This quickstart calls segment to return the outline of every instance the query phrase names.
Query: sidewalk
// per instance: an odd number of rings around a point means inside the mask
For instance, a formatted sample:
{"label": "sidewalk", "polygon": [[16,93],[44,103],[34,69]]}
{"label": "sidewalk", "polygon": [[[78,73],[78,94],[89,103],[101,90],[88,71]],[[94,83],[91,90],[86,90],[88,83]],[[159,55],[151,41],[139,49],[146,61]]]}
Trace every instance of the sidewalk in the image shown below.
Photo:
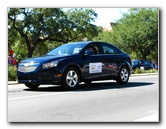
{"label": "sidewalk", "polygon": [[8,81],[8,85],[14,85],[19,83],[16,81]]}
{"label": "sidewalk", "polygon": [[[142,76],[147,76],[154,75],[158,75],[158,73],[148,73],[144,74],[132,74],[131,77]],[[8,85],[12,85],[19,84],[17,81],[8,81]]]}

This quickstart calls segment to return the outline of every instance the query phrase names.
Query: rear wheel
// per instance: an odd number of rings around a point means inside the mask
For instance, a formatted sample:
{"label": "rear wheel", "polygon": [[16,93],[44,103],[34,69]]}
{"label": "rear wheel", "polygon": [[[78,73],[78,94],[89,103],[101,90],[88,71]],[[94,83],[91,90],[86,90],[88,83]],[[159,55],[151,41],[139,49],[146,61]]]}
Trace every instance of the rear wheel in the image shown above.
{"label": "rear wheel", "polygon": [[126,84],[128,82],[129,78],[129,71],[127,67],[126,66],[122,66],[122,68],[121,68],[117,79],[116,80],[118,84]]}
{"label": "rear wheel", "polygon": [[31,89],[36,89],[41,85],[37,84],[25,84],[25,86]]}
{"label": "rear wheel", "polygon": [[63,76],[62,84],[61,84],[64,89],[69,90],[75,89],[78,85],[80,81],[80,77],[79,73],[77,69],[73,67],[69,67],[65,72]]}

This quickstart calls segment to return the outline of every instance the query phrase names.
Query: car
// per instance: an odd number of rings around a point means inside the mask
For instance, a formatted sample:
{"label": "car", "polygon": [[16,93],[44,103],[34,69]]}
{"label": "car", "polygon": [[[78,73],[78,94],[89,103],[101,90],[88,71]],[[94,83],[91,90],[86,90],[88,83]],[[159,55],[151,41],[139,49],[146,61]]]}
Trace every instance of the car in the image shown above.
{"label": "car", "polygon": [[126,84],[128,81],[131,74],[132,66],[131,59],[129,55],[125,53],[115,46],[109,43],[97,41],[82,41],[78,42],[68,43],[58,47],[44,55],[40,57],[30,58],[23,60],[19,63],[17,73],[18,82],[24,84],[31,89],[35,89],[44,84],[60,85],[66,90],[72,90],[76,88],[81,82],[89,83],[89,85],[92,81],[103,80],[116,80],[117,83],[122,84]]}
{"label": "car", "polygon": [[132,70],[136,70],[138,67],[138,69],[147,70],[153,69],[153,68],[151,64],[151,63],[146,60],[132,60]]}
{"label": "car", "polygon": [[154,62],[153,65],[153,69],[159,70],[158,69],[158,62]]}

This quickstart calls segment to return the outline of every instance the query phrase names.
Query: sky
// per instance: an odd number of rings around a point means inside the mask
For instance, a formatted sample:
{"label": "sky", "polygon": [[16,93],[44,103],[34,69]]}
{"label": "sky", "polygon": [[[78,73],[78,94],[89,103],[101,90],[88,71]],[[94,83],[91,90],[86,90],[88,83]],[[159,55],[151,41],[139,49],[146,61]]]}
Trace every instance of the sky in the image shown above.
{"label": "sky", "polygon": [[124,13],[128,12],[128,9],[130,8],[92,8],[98,15],[98,19],[96,19],[95,24],[99,26],[104,26],[111,22],[115,22],[122,17],[122,13]]}
{"label": "sky", "polygon": [[[98,26],[104,26],[102,27],[106,26],[111,22],[115,22],[122,17],[122,13],[124,13],[128,12],[128,9],[130,8],[112,8],[114,7],[110,8],[105,8],[99,7],[101,8],[94,7],[96,8],[92,8],[98,15],[97,19],[95,20],[94,24]],[[62,8],[65,10],[71,9],[69,8]]]}
{"label": "sky", "polygon": [[[97,19],[95,20],[94,24],[98,26],[104,26],[102,27],[106,26],[111,22],[115,22],[122,17],[122,14],[128,12],[129,8],[112,8],[114,7],[110,8],[99,8],[95,7],[97,8],[92,8],[98,15]],[[70,9],[72,8],[63,8],[64,11],[68,11],[66,10]],[[20,18],[22,19],[21,16]]]}

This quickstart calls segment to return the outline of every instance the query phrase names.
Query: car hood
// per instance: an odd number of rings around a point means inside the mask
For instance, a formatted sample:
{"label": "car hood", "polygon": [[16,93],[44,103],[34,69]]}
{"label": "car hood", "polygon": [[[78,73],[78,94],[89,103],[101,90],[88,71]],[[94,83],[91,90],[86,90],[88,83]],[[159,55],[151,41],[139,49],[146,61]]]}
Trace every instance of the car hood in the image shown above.
{"label": "car hood", "polygon": [[25,59],[20,62],[22,63],[25,62],[23,63],[31,62],[42,63],[51,61],[65,58],[65,57],[69,57],[72,55],[68,56],[70,55],[48,55],[44,56],[32,58]]}

